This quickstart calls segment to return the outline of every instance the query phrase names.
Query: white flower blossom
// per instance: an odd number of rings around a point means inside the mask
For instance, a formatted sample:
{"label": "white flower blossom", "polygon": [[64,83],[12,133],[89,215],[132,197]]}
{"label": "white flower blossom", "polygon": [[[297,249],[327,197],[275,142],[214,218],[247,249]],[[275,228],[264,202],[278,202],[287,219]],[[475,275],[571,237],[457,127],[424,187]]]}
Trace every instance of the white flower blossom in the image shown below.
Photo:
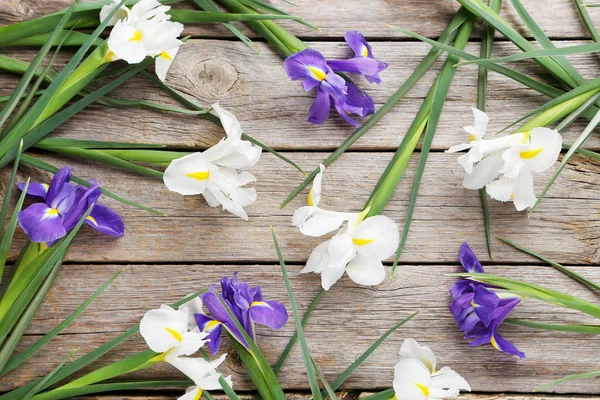
{"label": "white flower blossom", "polygon": [[[177,400],[199,400],[202,396],[203,390],[217,390],[222,389],[219,379],[221,375],[216,369],[224,362],[227,354],[223,354],[220,358],[212,361],[207,361],[203,359],[199,358],[181,357],[173,355],[168,355],[165,360],[180,371],[194,382],[194,386],[188,387],[185,394]],[[231,387],[232,385],[232,378],[227,376],[226,380]]]}
{"label": "white flower blossom", "polygon": [[467,381],[449,367],[444,367],[436,371],[436,357],[429,347],[421,346],[413,339],[406,339],[400,348],[400,361],[396,364],[395,369],[393,386],[397,400],[440,400],[458,396],[461,390],[471,391],[471,389]]}
{"label": "white flower blossom", "polygon": [[212,207],[222,206],[222,208],[247,221],[248,217],[244,208],[256,201],[256,192],[254,188],[244,188],[243,186],[256,180],[254,176],[246,171],[238,172],[238,169],[248,168],[256,164],[261,154],[261,148],[241,139],[242,129],[240,124],[233,114],[221,108],[217,104],[213,104],[213,108],[219,116],[226,133],[227,137],[217,144],[203,152],[197,152],[172,161],[164,174],[164,182],[169,190],[185,195],[191,195],[202,194],[207,202]]}

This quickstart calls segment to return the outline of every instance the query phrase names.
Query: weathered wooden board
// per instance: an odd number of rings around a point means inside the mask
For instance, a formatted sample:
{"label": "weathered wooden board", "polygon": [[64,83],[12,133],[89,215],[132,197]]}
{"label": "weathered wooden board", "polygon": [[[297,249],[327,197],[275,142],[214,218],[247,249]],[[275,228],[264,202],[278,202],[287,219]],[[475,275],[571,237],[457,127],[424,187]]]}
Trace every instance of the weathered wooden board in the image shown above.
{"label": "weathered wooden board", "polygon": [[[265,58],[258,56],[240,42],[230,42],[210,40],[191,40],[183,46],[169,75],[167,83],[200,105],[207,106],[218,101],[237,115],[248,134],[279,150],[334,150],[353,132],[353,128],[335,114],[322,127],[306,123],[307,112],[315,94],[304,92],[299,83],[290,81],[281,66],[281,59],[263,45],[259,46]],[[217,142],[223,135],[221,128],[199,117],[137,109],[113,109],[100,106],[92,106],[57,129],[56,134],[73,138],[156,143],[204,148]],[[444,150],[467,139],[462,127],[472,123],[471,107],[476,105],[477,68],[466,65],[458,70],[441,118],[433,145],[433,150]],[[354,145],[354,150],[395,150],[403,138],[435,78],[436,74],[432,70],[391,112]],[[490,132],[496,132],[550,99],[498,74],[490,73],[487,111],[491,115]],[[370,86],[363,78],[357,80],[373,97],[379,108],[409,76],[430,48],[427,44],[411,42],[387,43],[373,43],[375,54],[390,64],[390,68],[382,73],[383,84]],[[115,97],[144,99],[174,105],[159,89],[141,78],[132,80],[113,93]],[[593,78],[600,72],[597,56],[569,57],[586,78]],[[332,58],[349,56],[347,47],[344,43],[316,42],[310,44]],[[0,95],[8,95],[16,83],[16,78],[0,73]],[[520,69],[537,78],[549,78],[532,62],[518,64]],[[571,127],[565,135],[565,142],[572,143],[586,125],[582,122]],[[593,134],[584,147],[596,150],[600,149],[600,136]],[[501,42],[497,47],[497,55],[504,55],[515,51],[511,44]],[[32,58],[35,53],[12,50],[7,54],[22,59]],[[467,50],[478,55],[479,44],[472,43]],[[559,42],[559,46],[573,45],[573,42]]]}
{"label": "weathered wooden board", "polygon": [[[333,379],[396,322],[417,311],[422,312],[388,339],[345,384],[346,388],[372,390],[383,389],[390,386],[400,344],[408,336],[434,348],[440,366],[449,365],[465,376],[475,392],[528,392],[542,384],[570,373],[599,369],[600,342],[594,336],[563,333],[542,332],[522,327],[503,325],[500,331],[526,353],[524,361],[496,351],[490,346],[474,349],[468,347],[447,309],[449,298],[447,291],[455,279],[446,274],[460,271],[458,266],[428,265],[404,265],[394,278],[375,288],[361,287],[344,278],[325,294],[313,314],[305,331],[314,358],[329,379]],[[20,369],[6,376],[0,384],[2,390],[21,384],[50,370],[71,350],[77,348],[82,355],[137,323],[145,311],[165,303],[172,303],[219,280],[220,276],[239,271],[239,278],[262,286],[265,297],[289,304],[278,265],[114,265],[65,265],[30,328],[25,343],[29,344],[61,321],[110,276],[123,269],[122,275],[62,334]],[[488,272],[526,280],[560,290],[568,287],[569,293],[596,302],[597,296],[550,267],[516,265],[486,267]],[[557,323],[589,323],[591,319],[561,308],[525,299],[511,316]],[[280,331],[259,328],[257,341],[270,361],[274,362],[295,330],[291,321]],[[320,288],[317,275],[298,275],[302,266],[290,265],[289,269],[295,294],[301,310],[305,309]],[[301,352],[296,347],[281,374],[281,382],[286,389],[304,389],[306,385]],[[231,374],[238,390],[248,390],[252,387],[234,356],[226,361],[224,373]],[[105,358],[98,366],[144,349],[143,340],[136,336]],[[597,382],[589,379],[558,386],[557,391],[567,393],[598,393]],[[131,376],[140,378],[177,378],[178,374],[166,365]],[[594,267],[574,267],[576,271],[591,279],[600,280],[600,270]],[[231,343],[225,342],[222,350],[232,353]]]}
{"label": "weathered wooden board", "polygon": [[[358,30],[369,36],[380,38],[405,37],[404,35],[396,34],[386,26],[389,22],[431,37],[439,36],[448,22],[459,7],[459,2],[452,0],[426,1],[422,0],[402,1],[358,0],[340,0],[320,2],[316,3],[308,0],[295,0],[296,8],[283,0],[275,0],[268,2],[274,5],[304,19],[320,29],[315,31],[294,23],[284,21],[280,23],[297,36],[311,38],[341,38],[347,30]],[[548,35],[557,38],[577,38],[589,36],[581,22],[573,2],[569,0],[561,0],[545,1],[542,7],[539,0],[522,0],[523,4]],[[70,4],[70,0],[5,0],[0,5],[0,24],[12,23],[33,18],[66,8]],[[206,25],[188,25],[185,33],[197,36],[228,38],[235,37],[220,25],[208,24]],[[530,35],[508,1],[503,6],[502,14],[508,22],[518,29],[522,35]],[[593,8],[589,11],[596,21],[600,21],[600,13]],[[245,28],[244,32],[253,37],[257,36]]]}
{"label": "weathered wooden board", "polygon": [[[257,176],[258,201],[247,209],[251,220],[246,222],[216,208],[209,208],[201,196],[187,197],[168,192],[161,181],[75,161],[50,159],[58,165],[72,164],[75,173],[85,178],[96,177],[107,189],[165,213],[167,217],[158,217],[108,199],[106,203],[118,209],[124,217],[127,228],[126,237],[115,239],[103,237],[89,227],[84,229],[76,239],[68,255],[68,260],[80,262],[211,262],[215,261],[266,262],[277,260],[268,228],[271,224],[278,230],[288,261],[304,262],[316,245],[327,238],[307,238],[291,225],[291,216],[296,208],[306,204],[306,190],[284,209],[278,209],[278,205],[302,179],[301,173],[267,153],[251,171]],[[513,205],[490,201],[493,235],[505,237],[539,251],[560,262],[579,264],[600,261],[598,229],[598,188],[600,181],[597,163],[578,156],[564,172],[530,219],[525,212],[517,212]],[[466,239],[483,259],[487,261],[482,215],[478,193],[462,188],[463,173],[453,154],[432,153],[426,168],[410,234],[401,262],[455,262],[460,244]],[[360,211],[391,157],[391,153],[348,153],[339,159],[325,175],[322,207],[335,210]],[[413,160],[403,181],[384,213],[403,226],[411,190],[416,160]],[[497,262],[532,262],[532,258],[494,240]],[[290,153],[292,157],[309,171],[326,156],[321,153]],[[28,168],[33,180],[49,181],[50,177]],[[551,174],[545,173],[537,179],[538,193]],[[17,246],[22,244],[23,236],[18,235]]]}
{"label": "weathered wooden board", "polygon": [[[508,394],[461,394],[460,399],[463,400],[538,400],[555,399],[558,397],[545,395],[530,395]],[[128,395],[112,396],[99,396],[81,397],[80,400],[171,400],[175,396],[166,396],[158,395],[154,396],[136,395]],[[352,400],[359,399],[374,393],[364,392],[366,393],[352,392],[341,392],[337,394],[339,399],[344,400]],[[286,393],[287,399],[294,400],[309,400],[313,396],[306,394],[290,393]],[[560,397],[561,400],[588,400],[597,399],[597,396],[563,396]],[[244,400],[249,400],[253,398],[253,395],[241,395],[240,398]],[[222,400],[228,398],[224,396],[212,394],[215,399]]]}

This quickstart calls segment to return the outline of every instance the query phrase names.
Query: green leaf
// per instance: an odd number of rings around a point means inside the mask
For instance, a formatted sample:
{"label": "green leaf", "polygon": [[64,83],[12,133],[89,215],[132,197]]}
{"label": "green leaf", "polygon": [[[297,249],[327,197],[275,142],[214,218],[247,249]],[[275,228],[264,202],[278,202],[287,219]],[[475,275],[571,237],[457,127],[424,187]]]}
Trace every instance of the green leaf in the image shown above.
{"label": "green leaf", "polygon": [[271,226],[271,233],[278,257],[286,288],[293,312],[294,320],[298,337],[302,350],[304,362],[308,377],[313,399],[318,400],[322,399],[315,371],[315,367],[312,360],[304,334],[296,300],[292,290],[291,285],[285,264],[277,239],[274,229]]}
{"label": "green leaf", "polygon": [[[162,212],[147,207],[132,201],[123,198],[103,188],[100,188],[101,192],[105,195],[125,204],[132,206],[139,209],[144,210],[157,215],[164,216]],[[29,165],[45,170],[49,172],[56,173],[59,169],[41,160],[27,154],[22,154],[22,162]],[[89,187],[90,183],[83,179],[77,176],[71,175],[71,180],[76,183]]]}
{"label": "green leaf", "polygon": [[31,389],[25,396],[22,400],[29,400],[36,394],[41,391],[43,386],[61,369],[68,360],[77,350],[72,350],[63,360],[48,374]]}
{"label": "green leaf", "polygon": [[326,396],[330,397],[333,400],[338,400],[338,397],[336,396],[335,391],[330,385],[327,381],[325,377],[319,369],[316,363],[312,357],[311,356],[311,361],[316,374],[323,385],[325,389],[326,395],[323,395],[323,398],[327,398]]}
{"label": "green leaf", "polygon": [[168,13],[172,16],[171,20],[175,22],[179,22],[183,24],[202,23],[227,22],[238,21],[252,21],[275,20],[291,20],[301,22],[302,18],[289,15],[271,14],[253,14],[237,13],[211,12],[192,10],[171,9]]}
{"label": "green leaf", "polygon": [[420,313],[417,311],[389,329],[376,341],[364,352],[345,370],[332,383],[331,386],[336,391],[361,364],[385,341],[389,335],[405,324]]}
{"label": "green leaf", "polygon": [[1,377],[17,367],[32,356],[51,340],[55,337],[74,321],[105,289],[122,273],[119,271],[108,280],[91,296],[85,301],[68,317],[57,326],[41,338],[18,355],[12,358],[0,372]]}
{"label": "green leaf", "polygon": [[529,215],[531,215],[550,188],[564,169],[571,158],[574,154],[583,144],[589,137],[594,130],[600,123],[600,110],[599,110],[570,148],[568,152],[563,156],[558,168],[557,168],[552,177],[538,197],[535,203],[529,212]]}
{"label": "green leaf", "polygon": [[[394,274],[407,239],[413,215],[423,174],[435,133],[444,104],[456,70],[453,66],[457,58],[453,55],[449,55],[443,66],[433,87],[433,94],[431,108],[425,129],[425,133],[415,177],[409,205],[401,239],[393,265],[391,274]],[[455,41],[454,46],[462,50],[466,45],[471,34],[473,26],[473,20],[467,19],[460,29]]]}
{"label": "green leaf", "polygon": [[555,261],[540,254],[530,249],[526,248],[507,239],[498,236],[498,239],[507,244],[523,252],[541,260],[549,264],[559,271],[566,275],[583,284],[595,290],[600,291],[600,285],[598,285],[592,281],[582,276],[570,269],[560,264]]}
{"label": "green leaf", "polygon": [[255,386],[255,387],[262,399],[267,400],[273,400],[274,397],[263,373],[257,361],[247,349],[240,343],[236,339],[232,337],[232,340],[235,351],[239,357],[247,372]]}
{"label": "green leaf", "polygon": [[[22,152],[22,142],[21,142],[18,149],[16,158],[15,159],[12,172],[8,182],[1,210],[0,211],[0,237],[1,243],[0,248],[4,247],[4,242],[7,241],[10,243],[12,240],[12,234],[8,234],[5,236],[4,230],[4,226],[8,212],[8,210],[12,196],[12,192],[15,184],[16,176]],[[4,264],[5,266],[6,257],[0,250],[0,281],[2,280],[3,272]]]}
{"label": "green leaf", "polygon": [[575,110],[568,115],[556,126],[556,130],[560,132],[564,131],[567,128],[581,116],[587,113],[588,110],[596,108],[594,105],[600,98],[600,92],[594,95],[587,100],[580,106]]}
{"label": "green leaf", "polygon": [[49,150],[50,148],[57,147],[61,148],[70,147],[74,147],[84,149],[156,149],[165,148],[167,145],[159,144],[145,144],[135,143],[113,142],[101,141],[83,140],[66,138],[50,137],[46,137],[36,142],[36,146],[42,147]]}
{"label": "green leaf", "polygon": [[[88,40],[90,35],[86,33],[72,30],[62,30],[52,45],[56,45],[61,41],[63,46],[70,47],[78,47],[84,44]],[[42,34],[27,37],[5,44],[5,47],[40,47],[49,41],[50,35],[49,33],[40,33]],[[94,46],[99,46],[105,43],[103,39],[99,38],[94,41]]]}
{"label": "green leaf", "polygon": [[98,384],[61,390],[55,390],[39,394],[33,397],[32,400],[51,400],[70,399],[77,396],[81,396],[89,394],[108,392],[118,392],[128,390],[136,390],[154,388],[159,388],[173,386],[177,386],[186,387],[191,385],[192,381],[170,381],[167,380],[163,381],[142,381],[120,382]]}
{"label": "green leaf", "polygon": [[[290,15],[290,14],[269,4],[263,2],[258,0],[238,0],[242,5],[253,8],[256,11],[261,10],[275,14],[284,15]],[[300,20],[295,22],[297,22],[314,30],[319,30],[318,28],[311,24],[303,20]]]}
{"label": "green leaf", "polygon": [[507,318],[504,322],[511,324],[545,330],[567,332],[571,332],[589,334],[600,334],[600,325],[581,325],[559,324],[553,324],[539,323],[527,320],[510,318]]}
{"label": "green leaf", "polygon": [[577,9],[580,14],[588,32],[592,38],[596,42],[600,42],[600,35],[596,29],[592,21],[586,8],[581,0],[575,0],[576,6],[577,4]]}
{"label": "green leaf", "polygon": [[362,398],[361,400],[389,400],[395,397],[395,393],[393,389],[389,389],[382,391]]}
{"label": "green leaf", "polygon": [[[391,97],[359,128],[335,151],[322,162],[326,167],[330,165],[391,110],[414,86],[432,66],[442,53],[442,51],[437,49],[431,49],[411,75]],[[443,43],[451,43],[454,39],[460,27],[468,17],[468,13],[463,9],[457,13],[441,36],[439,41]],[[316,168],[299,186],[295,188],[285,200],[281,203],[280,208],[285,206],[311,182],[319,172],[319,168]]]}
{"label": "green leaf", "polygon": [[[240,400],[239,396],[234,391],[231,386],[223,376],[222,373],[219,378],[219,382],[223,390],[228,397],[232,400]],[[211,361],[211,359],[205,351],[201,348],[199,352],[203,358],[207,361]]]}
{"label": "green leaf", "polygon": [[544,391],[554,386],[565,383],[571,381],[581,379],[588,379],[595,378],[600,376],[600,369],[599,371],[595,371],[583,373],[569,375],[541,386],[535,389],[535,392]]}

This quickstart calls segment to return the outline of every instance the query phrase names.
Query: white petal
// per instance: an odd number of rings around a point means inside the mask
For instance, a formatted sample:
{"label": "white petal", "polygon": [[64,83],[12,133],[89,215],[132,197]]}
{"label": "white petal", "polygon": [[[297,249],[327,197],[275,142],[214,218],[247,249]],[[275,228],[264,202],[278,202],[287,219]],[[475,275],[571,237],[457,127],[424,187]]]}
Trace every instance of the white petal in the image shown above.
{"label": "white petal", "polygon": [[464,150],[469,149],[473,147],[473,143],[465,143],[463,144],[459,144],[451,147],[444,152],[448,153],[452,153],[459,152]]}
{"label": "white petal", "polygon": [[146,51],[142,43],[136,40],[131,40],[132,36],[133,38],[137,30],[132,26],[128,25],[125,20],[119,20],[113,28],[107,41],[108,47],[115,55],[131,64],[136,64],[142,61],[147,55]]}
{"label": "white petal", "polygon": [[463,390],[471,391],[471,387],[465,379],[449,367],[444,367],[432,375],[430,383],[430,388],[450,389]]}
{"label": "white petal", "polygon": [[[113,4],[108,4],[103,6],[100,12],[100,22],[104,22],[104,21],[108,16],[120,2],[119,0],[113,0]],[[128,7],[122,6],[120,10],[113,16],[107,26],[114,26],[119,19],[124,19],[128,17],[129,11]]]}
{"label": "white petal", "polygon": [[187,389],[185,394],[184,395],[179,397],[178,400],[196,400],[200,399],[201,394],[200,390],[202,390],[198,387],[196,386],[192,386]]}
{"label": "white petal", "polygon": [[309,206],[316,206],[320,203],[322,190],[322,179],[325,168],[323,164],[319,164],[319,173],[315,177],[313,181],[313,185],[308,195],[308,202]]}
{"label": "white petal", "polygon": [[346,272],[352,281],[358,284],[368,286],[380,285],[385,279],[385,269],[380,260],[372,258],[368,258],[358,254],[346,265]]}
{"label": "white petal", "polygon": [[241,139],[242,132],[242,128],[240,123],[236,117],[230,112],[220,107],[218,103],[214,103],[212,107],[220,118],[222,126],[227,134],[228,138],[233,139]]}
{"label": "white petal", "polygon": [[365,219],[352,233],[352,240],[357,249],[358,253],[367,258],[381,261],[386,259],[395,253],[398,247],[400,237],[397,224],[387,216],[378,215]]}
{"label": "white petal", "polygon": [[215,384],[213,377],[216,369],[222,364],[227,354],[223,354],[219,359],[210,362],[200,358],[194,358],[178,356],[177,357],[170,353],[164,358],[167,362],[176,368],[182,373],[192,380],[198,386],[203,389],[212,390],[221,388],[220,384]]}
{"label": "white petal", "polygon": [[333,267],[329,265],[321,273],[321,280],[322,286],[324,290],[329,290],[331,286],[337,282],[343,275],[345,271],[345,267]]}
{"label": "white petal", "polygon": [[312,214],[300,227],[300,232],[305,235],[313,237],[319,237],[339,228],[346,219],[346,215],[342,213],[335,213],[319,212],[322,210],[319,210],[312,213]]}
{"label": "white petal", "polygon": [[344,269],[348,262],[349,262],[356,256],[356,249],[352,242],[352,237],[348,234],[335,235],[331,240],[328,247],[329,261],[329,267],[336,269],[340,268]]}
{"label": "white petal", "polygon": [[[165,184],[169,190],[185,195],[193,195],[203,193],[211,174],[210,170],[210,166],[201,153],[194,153],[172,161],[165,171],[163,178]],[[204,174],[208,174],[208,178],[202,179]]]}
{"label": "white petal", "polygon": [[499,171],[503,164],[502,153],[498,152],[485,158],[475,165],[472,173],[466,175],[463,181],[463,185],[465,188],[474,190],[483,188],[487,184],[493,181],[500,175],[498,171]]}
{"label": "white petal", "polygon": [[421,388],[429,388],[430,378],[430,373],[427,367],[417,359],[402,359],[395,365],[393,387],[398,400],[428,400],[428,397]]}
{"label": "white petal", "polygon": [[506,202],[512,200],[514,194],[515,186],[515,178],[504,178],[502,177],[486,185],[486,190],[490,197],[499,201]]}
{"label": "white petal", "polygon": [[306,273],[311,272],[320,273],[325,269],[329,262],[329,257],[327,252],[330,241],[329,240],[320,244],[314,249],[309,258],[305,267],[300,273]]}
{"label": "white petal", "polygon": [[[474,120],[472,128],[473,128],[473,132],[468,132],[475,136],[479,140],[483,138],[487,130],[488,125],[489,121],[489,118],[486,113],[474,107],[471,107],[474,116]],[[464,129],[467,130],[467,128]]]}
{"label": "white petal", "polygon": [[437,364],[435,355],[432,350],[428,347],[419,345],[417,341],[412,338],[407,338],[403,343],[400,349],[399,355],[401,359],[414,358],[419,360],[429,369],[432,374],[436,369]]}
{"label": "white petal", "polygon": [[499,172],[508,178],[513,178],[517,176],[525,164],[523,160],[520,155],[521,150],[525,147],[521,146],[516,146],[505,150],[502,154],[502,156],[504,163],[502,167]]}
{"label": "white petal", "polygon": [[188,312],[185,307],[179,310],[175,310],[167,306],[163,305],[160,309],[154,309],[146,312],[140,323],[140,333],[145,340],[149,348],[158,353],[163,353],[174,347],[178,346],[181,341],[179,340],[187,330],[188,322]]}
{"label": "white petal", "polygon": [[157,76],[160,80],[164,82],[166,80],[166,76],[174,60],[179,48],[173,48],[175,49],[167,50],[162,52],[156,57],[155,62],[155,71]]}
{"label": "white petal", "polygon": [[515,185],[514,196],[513,201],[517,210],[521,211],[529,207],[533,207],[537,199],[534,192],[533,181],[533,173],[529,167],[524,167],[519,174],[515,180]]}
{"label": "white petal", "polygon": [[228,211],[234,215],[243,219],[247,221],[248,217],[247,213],[241,205],[234,202],[225,194],[218,188],[211,185],[207,185],[206,192],[208,192],[211,199],[216,199],[223,209]]}
{"label": "white petal", "polygon": [[254,146],[248,141],[228,138],[209,149],[204,152],[205,157],[213,164],[225,167],[238,169],[247,168],[256,164],[262,154],[262,150],[259,146]]}
{"label": "white petal", "polygon": [[[193,330],[191,329],[197,328],[197,324],[194,315],[195,314],[203,313],[203,305],[200,296],[196,296],[186,303],[179,307],[180,310],[185,308],[188,313],[188,330]],[[191,294],[188,294],[188,298]]]}
{"label": "white petal", "polygon": [[552,167],[556,161],[560,153],[562,146],[562,137],[558,131],[547,128],[533,128],[530,133],[531,147],[532,150],[543,149],[541,152],[526,161],[532,168],[534,172],[542,172]]}

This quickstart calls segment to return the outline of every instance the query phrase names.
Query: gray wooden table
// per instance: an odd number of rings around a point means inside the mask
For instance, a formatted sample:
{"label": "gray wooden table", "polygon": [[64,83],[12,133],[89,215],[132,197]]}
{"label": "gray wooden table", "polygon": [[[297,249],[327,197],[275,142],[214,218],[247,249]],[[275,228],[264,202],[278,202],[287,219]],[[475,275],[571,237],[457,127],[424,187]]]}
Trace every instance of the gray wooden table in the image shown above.
{"label": "gray wooden table", "polygon": [[[546,266],[494,239],[495,260],[488,259],[478,194],[461,188],[462,173],[455,157],[442,151],[464,139],[461,127],[471,123],[470,105],[476,105],[476,69],[470,66],[458,70],[436,134],[399,273],[377,288],[363,288],[344,278],[322,299],[305,332],[315,359],[328,378],[334,378],[392,324],[420,309],[420,316],[392,335],[344,385],[347,398],[359,397],[361,392],[390,388],[399,347],[404,338],[412,336],[435,350],[440,364],[455,367],[469,382],[475,392],[464,399],[542,400],[549,396],[528,394],[539,385],[571,373],[600,369],[600,341],[593,336],[542,332],[515,326],[502,326],[502,333],[528,355],[523,361],[486,347],[469,349],[447,309],[447,291],[453,280],[445,274],[459,271],[457,255],[460,244],[467,240],[491,272],[531,281],[597,301],[595,295]],[[304,238],[291,224],[291,215],[305,200],[305,193],[280,211],[278,205],[303,178],[297,171],[266,153],[252,172],[257,176],[258,201],[248,208],[249,223],[207,206],[201,197],[185,197],[167,191],[161,182],[90,163],[44,155],[58,165],[72,165],[79,177],[94,177],[118,194],[164,212],[168,216],[160,218],[106,199],[124,218],[127,228],[126,237],[108,241],[87,228],[78,236],[51,291],[24,339],[26,345],[51,329],[116,271],[125,270],[119,279],[67,329],[33,360],[0,381],[0,391],[9,390],[47,373],[74,347],[85,353],[136,324],[146,310],[174,301],[238,270],[242,279],[261,285],[267,296],[288,302],[268,226],[276,227],[301,309],[305,309],[319,289],[318,276],[297,274],[320,239]],[[218,25],[186,27],[192,38],[182,47],[166,83],[200,104],[219,102],[238,116],[247,133],[281,151],[310,171],[354,131],[335,116],[320,127],[304,123],[312,95],[303,92],[297,83],[289,81],[281,67],[281,59],[264,43],[256,42],[264,57],[259,57]],[[321,28],[316,32],[291,23],[282,23],[312,46],[332,58],[349,56],[342,35],[349,29],[361,30],[369,39],[377,56],[391,65],[382,75],[383,83],[367,87],[380,106],[409,75],[430,47],[386,28],[387,21],[430,37],[437,37],[458,6],[453,0],[422,1],[360,0],[296,0],[298,8],[273,0],[273,4],[286,9]],[[502,236],[539,251],[590,278],[599,280],[600,164],[575,156],[531,219],[510,204],[490,203],[493,235]],[[399,144],[435,76],[430,72],[398,106],[331,167],[325,178],[323,205],[335,209],[359,210]],[[218,141],[224,133],[202,118],[139,110],[111,109],[94,105],[61,127],[56,134],[65,137],[165,144],[202,150]],[[558,46],[587,42],[587,36],[571,0],[528,0],[522,2]],[[492,129],[500,128],[546,100],[542,96],[492,72],[490,76],[488,109]],[[3,0],[0,4],[0,24],[24,20],[64,8],[69,0]],[[524,300],[513,316],[553,322],[587,322],[567,311]],[[281,375],[282,384],[290,393],[309,390],[299,349],[295,349]],[[275,360],[295,330],[292,322],[280,331],[258,329],[258,341],[270,360]],[[406,212],[415,165],[414,161],[384,213],[402,225]],[[159,90],[140,79],[133,79],[115,92],[115,97],[142,98],[172,104]],[[557,386],[555,399],[596,399],[600,388],[593,379]],[[237,391],[253,388],[241,365],[231,356],[222,372],[232,375]],[[89,397],[93,399],[160,400],[177,397],[180,391]],[[599,73],[597,55],[569,57],[587,79]],[[95,365],[105,364],[145,348],[137,336]],[[178,378],[176,371],[164,366],[131,375],[146,378]],[[0,73],[0,95],[9,94],[17,79]],[[503,14],[527,36],[510,4],[503,7]],[[30,60],[34,53],[29,49],[12,49],[5,54]],[[504,55],[515,50],[511,44],[500,40],[494,54]],[[583,127],[577,123],[564,136],[570,144]],[[49,180],[49,175],[30,169],[24,172],[36,180]],[[600,151],[600,136],[593,135],[585,146]],[[538,68],[521,61],[521,70],[543,76]],[[478,52],[478,28],[467,51]],[[0,187],[7,181],[7,170],[1,174]],[[589,10],[600,24],[600,11]],[[290,398],[302,399],[306,396],[290,394]],[[538,178],[538,192],[545,182]],[[233,351],[228,341],[222,348]]]}

